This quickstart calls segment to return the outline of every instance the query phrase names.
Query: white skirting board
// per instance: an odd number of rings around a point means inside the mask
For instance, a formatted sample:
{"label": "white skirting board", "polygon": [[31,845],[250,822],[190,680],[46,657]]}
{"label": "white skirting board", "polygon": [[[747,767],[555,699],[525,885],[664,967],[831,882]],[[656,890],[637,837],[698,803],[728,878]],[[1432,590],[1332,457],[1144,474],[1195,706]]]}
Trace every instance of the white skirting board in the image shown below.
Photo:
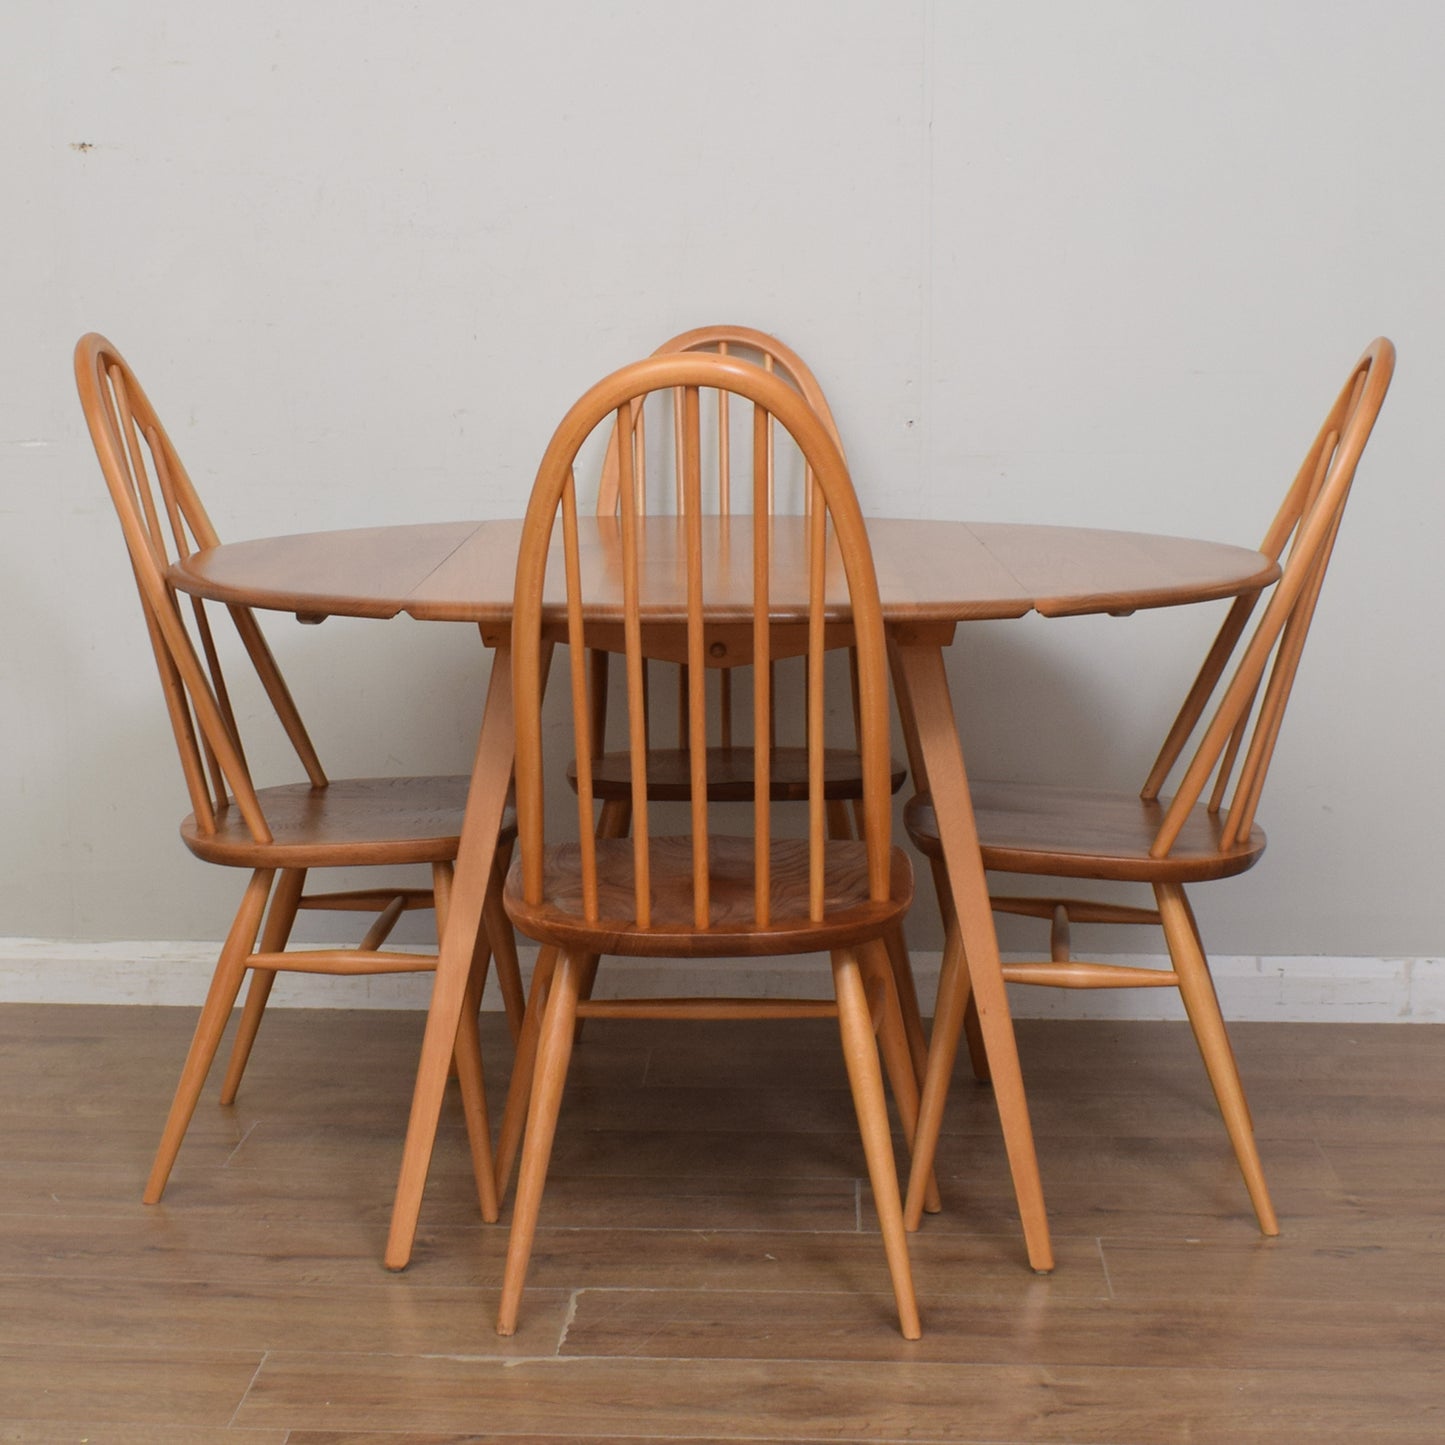
{"label": "white skirting board", "polygon": [[[1445,1022],[1445,958],[1219,957],[1211,961],[1225,1017],[1244,1020],[1362,1022]],[[201,1003],[220,944],[189,942],[88,942],[0,938],[0,1002],[195,1006]],[[821,956],[784,962],[744,960],[676,964],[606,959],[599,977],[598,996],[636,994],[829,995],[829,974]],[[425,975],[342,978],[289,974],[279,979],[272,999],[275,1007],[426,1008],[431,980]],[[1183,1018],[1178,996],[1172,988],[1086,991],[1013,986],[1010,997],[1017,1017]],[[940,962],[937,953],[918,953],[912,959],[925,1013],[930,1011]],[[489,981],[485,1007],[500,1008],[494,982]],[[1128,961],[1159,964],[1163,960],[1139,956]],[[523,968],[529,970],[532,953],[522,950]]]}

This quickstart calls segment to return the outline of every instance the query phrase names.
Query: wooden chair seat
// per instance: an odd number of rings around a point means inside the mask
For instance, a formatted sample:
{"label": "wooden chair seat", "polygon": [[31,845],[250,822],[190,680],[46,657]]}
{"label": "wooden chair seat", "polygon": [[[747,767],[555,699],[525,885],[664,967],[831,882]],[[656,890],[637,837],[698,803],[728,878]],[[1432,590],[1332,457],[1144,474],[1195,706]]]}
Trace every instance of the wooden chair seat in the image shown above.
{"label": "wooden chair seat", "polygon": [[553,844],[544,851],[542,900],[534,905],[524,901],[519,860],[509,874],[503,900],[515,927],[538,941],[565,949],[629,956],[705,958],[778,955],[839,949],[876,937],[902,919],[913,897],[913,874],[906,853],[891,849],[889,898],[870,902],[866,844],[832,840],[826,844],[824,867],[825,918],[816,922],[809,920],[808,839],[773,839],[769,850],[772,914],[766,926],[755,919],[756,850],[752,838],[712,835],[708,844],[710,921],[707,931],[698,930],[694,909],[693,841],[691,836],[653,837],[649,849],[652,915],[645,929],[635,922],[636,873],[631,839],[601,839],[595,844],[599,918],[588,923],[583,905],[581,844]]}
{"label": "wooden chair seat", "polygon": [[456,856],[470,778],[463,775],[384,778],[374,777],[332,780],[320,790],[304,783],[257,789],[257,795],[273,840],[259,845],[235,803],[217,809],[214,832],[204,830],[193,813],[181,823],[181,837],[192,852],[209,863],[239,867],[320,867],[421,864],[451,860]]}
{"label": "wooden chair seat", "polygon": [[[754,755],[751,746],[713,747],[706,749],[707,794],[710,801],[752,802]],[[647,762],[647,795],[654,801],[686,802],[691,798],[690,755],[686,749],[651,749]],[[771,752],[770,798],[776,802],[805,802],[809,797],[808,753],[805,747],[774,747]],[[823,795],[828,801],[851,800],[861,797],[861,761],[855,749],[826,749],[823,760]],[[631,764],[629,752],[608,752],[592,761],[593,795],[604,801],[631,801]],[[901,788],[907,773],[903,764],[890,759],[890,787],[895,793]],[[576,788],[576,761],[569,766],[569,782]]]}
{"label": "wooden chair seat", "polygon": [[[1267,844],[1263,830],[1255,825],[1241,842],[1227,846],[1223,840],[1225,818],[1201,804],[1191,810],[1170,852],[1162,858],[1151,855],[1169,800],[1142,800],[1138,794],[1038,784],[984,781],[972,784],[971,791],[984,867],[1002,872],[1151,883],[1183,883],[1219,879],[1244,872],[1256,862]],[[911,799],[905,810],[905,826],[914,844],[928,857],[941,857],[938,829],[930,797],[924,793]]]}

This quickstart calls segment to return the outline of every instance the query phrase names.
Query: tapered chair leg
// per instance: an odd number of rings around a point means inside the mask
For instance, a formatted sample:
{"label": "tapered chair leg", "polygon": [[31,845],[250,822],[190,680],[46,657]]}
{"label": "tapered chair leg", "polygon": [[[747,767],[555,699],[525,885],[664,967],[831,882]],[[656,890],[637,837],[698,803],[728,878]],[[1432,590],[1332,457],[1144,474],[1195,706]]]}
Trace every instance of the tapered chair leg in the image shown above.
{"label": "tapered chair leg", "polygon": [[509,1337],[515,1330],[571,1052],[576,1018],[578,975],[574,957],[564,954],[552,980],[541,1030],[517,1190],[503,1280],[497,1327],[498,1334]]}
{"label": "tapered chair leg", "polygon": [[832,799],[826,801],[825,811],[828,837],[834,840],[847,840],[853,838],[853,820],[846,800]]}
{"label": "tapered chair leg", "polygon": [[[991,1084],[991,1074],[976,1000],[970,991],[965,1005],[963,1025],[965,1042],[972,1070],[978,1083]],[[965,963],[964,985],[968,984]]]}
{"label": "tapered chair leg", "polygon": [[866,993],[857,959],[848,951],[837,951],[831,956],[842,1046],[898,1312],[901,1332],[907,1340],[920,1338],[921,1329],[908,1254],[896,1165],[894,1158],[878,1054]]}
{"label": "tapered chair leg", "polygon": [[[453,1049],[480,1211],[484,1222],[495,1222],[499,1216],[479,1031],[479,1012],[490,953],[480,935],[473,957]],[[449,862],[433,863],[433,892],[438,937],[444,933],[451,896],[453,868]]]}
{"label": "tapered chair leg", "polygon": [[597,833],[598,838],[618,838],[627,836],[631,824],[632,808],[630,800],[618,799],[610,799],[603,803],[599,818]]}
{"label": "tapered chair leg", "polygon": [[927,1039],[922,1020],[916,985],[901,924],[887,933],[883,941],[893,979],[894,989],[916,1080],[920,1086],[926,1073],[927,1051]]}
{"label": "tapered chair leg", "polygon": [[548,994],[555,972],[558,956],[556,948],[545,946],[540,949],[534,968],[530,992],[522,1029],[517,1045],[496,1148],[496,1188],[499,1201],[506,1198],[512,1170],[521,1141],[529,1105],[539,1037]]}
{"label": "tapered chair leg", "polygon": [[[963,974],[961,982],[966,991],[963,1016],[963,1027],[971,1068],[978,1082],[987,1083],[992,1080],[976,1004],[968,978],[966,957],[961,954]],[[930,862],[936,896],[946,936],[955,924],[953,903],[946,870],[940,858],[932,858]]]}
{"label": "tapered chair leg", "polygon": [[[858,947],[857,956],[870,996],[877,995],[880,1000],[876,1033],[885,1068],[907,1144],[911,1154],[916,1136],[920,1096],[920,1088],[900,1007],[891,958],[884,944],[874,941]],[[924,1206],[928,1212],[940,1212],[942,1205],[935,1179],[930,1176]]]}
{"label": "tapered chair leg", "polygon": [[[484,897],[481,924],[474,938],[466,991],[463,1005],[475,1033],[479,1024],[480,1007],[489,968],[494,956],[493,942],[494,932],[487,919],[488,905],[492,898],[491,887]],[[436,901],[438,938],[444,933],[446,913],[449,908],[454,867],[449,863],[433,864],[434,896]],[[492,887],[498,882],[493,874]]]}
{"label": "tapered chair leg", "polygon": [[961,937],[954,917],[949,913],[935,1013],[931,1036],[927,1069],[922,1091],[904,1214],[907,1228],[915,1231],[921,1223],[935,1161],[943,1114],[970,992],[968,974],[964,964]]}
{"label": "tapered chair leg", "polygon": [[1268,1190],[1244,1091],[1192,913],[1181,886],[1159,884],[1154,890],[1179,989],[1262,1233],[1272,1237],[1280,1231]]}
{"label": "tapered chair leg", "polygon": [[[601,956],[596,954],[578,956],[577,964],[579,1001],[587,1001],[592,998],[600,966]],[[574,1044],[581,1041],[586,1020],[579,1017],[576,1022]]]}
{"label": "tapered chair leg", "polygon": [[[234,1104],[276,977],[276,969],[258,969],[253,971],[246,989],[245,999],[220,1092],[219,1102],[226,1107]],[[263,946],[259,951],[268,952],[273,951]]]}
{"label": "tapered chair leg", "polygon": [[478,1016],[485,976],[481,969],[476,969],[468,984],[454,1049],[459,1083],[480,1212],[485,1222],[495,1223],[500,1215],[495,1180],[495,1170],[484,1084],[483,1064],[478,1031]]}
{"label": "tapered chair leg", "polygon": [[[596,836],[600,839],[610,839],[626,837],[631,824],[632,808],[630,801],[619,799],[608,799],[603,805],[600,813]],[[592,998],[600,962],[600,955],[589,955],[579,975],[579,1000],[585,1002]],[[581,1041],[586,1022],[584,1018],[578,1018],[573,1044]]]}
{"label": "tapered chair leg", "polygon": [[146,1204],[159,1202],[244,978],[247,957],[252,953],[275,874],[274,870],[258,870],[253,873],[217,963],[177,1087],[143,1197]]}
{"label": "tapered chair leg", "polygon": [[[228,1106],[234,1103],[276,976],[276,971],[271,969],[253,970],[220,1094],[220,1103]],[[293,927],[307,875],[304,869],[283,869],[274,890],[258,950],[263,953],[278,953],[286,948]]]}
{"label": "tapered chair leg", "polygon": [[502,894],[510,859],[511,848],[498,849],[483,906],[483,924],[489,939],[512,1042],[515,1049],[520,1037],[525,1009],[525,999],[514,933],[502,902]]}

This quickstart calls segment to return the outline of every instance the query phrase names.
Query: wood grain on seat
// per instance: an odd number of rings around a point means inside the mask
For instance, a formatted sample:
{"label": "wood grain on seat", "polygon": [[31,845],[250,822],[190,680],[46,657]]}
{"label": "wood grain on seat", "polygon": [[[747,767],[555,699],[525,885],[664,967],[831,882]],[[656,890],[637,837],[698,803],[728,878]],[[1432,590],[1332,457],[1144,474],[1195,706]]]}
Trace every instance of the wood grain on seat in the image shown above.
{"label": "wood grain on seat", "polygon": [[[1244,841],[1226,846],[1223,842],[1224,820],[1201,803],[1190,811],[1169,854],[1156,858],[1151,852],[1167,810],[1166,803],[1128,793],[1024,783],[998,783],[985,780],[970,786],[985,868],[997,871],[1140,882],[1197,882],[1233,876],[1254,866],[1267,842],[1263,831],[1255,824]],[[905,827],[920,850],[932,857],[941,856],[931,798],[919,794],[905,808]]]}
{"label": "wood grain on seat", "polygon": [[691,836],[651,838],[648,857],[652,912],[646,929],[635,921],[636,871],[632,844],[626,839],[598,839],[596,846],[597,921],[585,921],[583,852],[579,843],[551,845],[543,857],[543,900],[531,906],[520,893],[518,872],[512,872],[504,899],[515,926],[530,937],[558,947],[629,956],[700,958],[777,955],[785,944],[787,952],[814,951],[869,940],[898,923],[913,898],[912,870],[901,850],[893,850],[888,896],[879,902],[870,898],[867,850],[859,841],[831,841],[823,859],[824,922],[813,919],[808,908],[809,840],[773,839],[766,866],[771,882],[771,910],[766,928],[758,927],[754,889],[760,866],[752,839],[711,835],[708,853],[709,916],[706,930],[698,930],[694,903],[693,840]]}
{"label": "wood grain on seat", "polygon": [[419,777],[331,779],[324,789],[297,783],[256,790],[271,836],[269,843],[256,844],[238,806],[230,803],[217,809],[211,829],[205,829],[193,813],[181,823],[181,836],[193,853],[209,862],[236,867],[326,867],[437,862],[455,859],[469,782],[465,775]]}

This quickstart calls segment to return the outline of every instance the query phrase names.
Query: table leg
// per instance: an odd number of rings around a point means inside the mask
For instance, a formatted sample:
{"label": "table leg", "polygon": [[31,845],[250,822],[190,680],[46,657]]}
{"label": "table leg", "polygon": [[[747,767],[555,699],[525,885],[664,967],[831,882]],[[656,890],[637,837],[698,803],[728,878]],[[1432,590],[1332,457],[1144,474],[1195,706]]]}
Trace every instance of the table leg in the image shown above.
{"label": "table leg", "polygon": [[[900,710],[910,741],[910,761],[916,785],[932,794],[955,916],[958,946],[945,950],[939,998],[967,998],[966,984],[972,985],[1030,1263],[1035,1270],[1050,1271],[1054,1264],[1034,1143],[971,802],[940,642],[921,630],[917,636],[895,635],[892,650]],[[906,1213],[910,1226],[915,1228],[921,1213],[924,1184],[932,1173],[945,1100],[962,1022],[962,1009],[950,1009],[950,1018],[935,1018],[920,1109]],[[953,973],[967,969],[967,983]]]}
{"label": "table leg", "polygon": [[395,1271],[409,1263],[444,1093],[449,1063],[457,1032],[506,798],[511,779],[514,751],[514,725],[510,642],[502,642],[495,651],[444,931],[442,935],[384,1262]]}

